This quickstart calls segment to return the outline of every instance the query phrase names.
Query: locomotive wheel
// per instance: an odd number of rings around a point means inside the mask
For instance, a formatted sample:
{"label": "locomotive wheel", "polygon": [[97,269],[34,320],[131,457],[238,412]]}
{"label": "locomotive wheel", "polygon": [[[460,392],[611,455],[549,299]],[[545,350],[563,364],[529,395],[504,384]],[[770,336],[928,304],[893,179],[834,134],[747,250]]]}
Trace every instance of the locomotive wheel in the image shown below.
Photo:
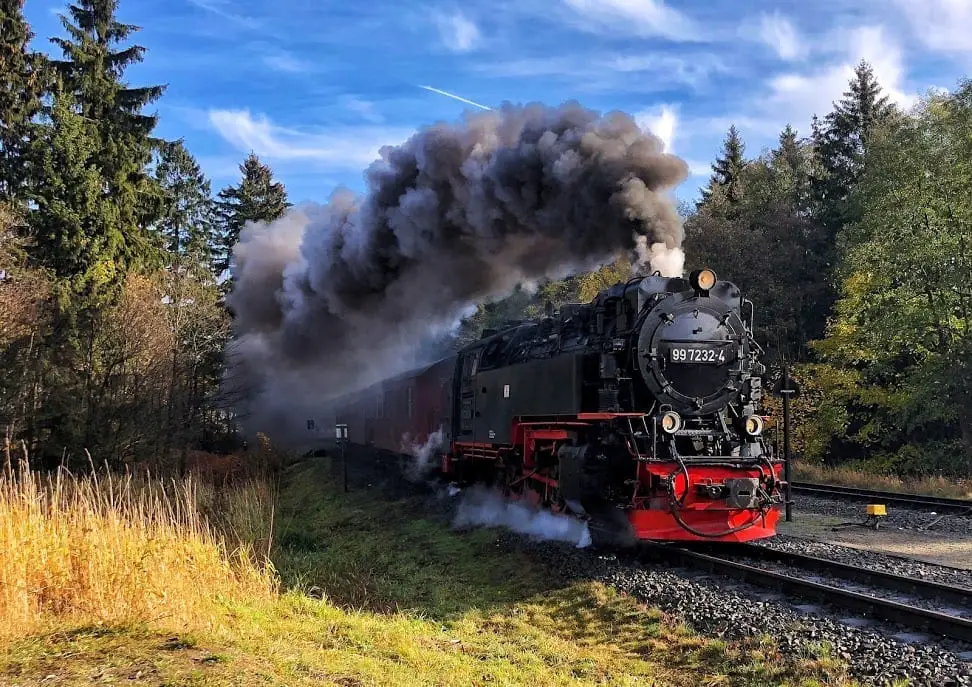
{"label": "locomotive wheel", "polygon": [[637,539],[624,510],[614,507],[609,504],[604,504],[589,513],[588,526],[592,541],[591,546],[596,549],[608,550],[634,548],[637,544]]}

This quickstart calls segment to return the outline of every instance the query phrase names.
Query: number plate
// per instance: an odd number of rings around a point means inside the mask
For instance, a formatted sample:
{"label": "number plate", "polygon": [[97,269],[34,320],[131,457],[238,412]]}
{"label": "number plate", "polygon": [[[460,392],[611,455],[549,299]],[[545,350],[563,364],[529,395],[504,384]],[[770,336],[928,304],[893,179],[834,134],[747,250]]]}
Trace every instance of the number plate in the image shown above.
{"label": "number plate", "polygon": [[669,348],[668,360],[673,363],[682,364],[707,364],[718,365],[729,361],[729,357],[724,346],[713,347],[685,346],[674,345]]}

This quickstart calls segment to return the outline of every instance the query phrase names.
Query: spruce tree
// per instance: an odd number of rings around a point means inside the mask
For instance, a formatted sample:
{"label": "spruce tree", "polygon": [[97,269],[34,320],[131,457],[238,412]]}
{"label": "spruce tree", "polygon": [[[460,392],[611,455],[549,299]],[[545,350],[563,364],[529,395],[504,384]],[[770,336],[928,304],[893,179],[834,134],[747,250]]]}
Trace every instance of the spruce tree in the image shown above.
{"label": "spruce tree", "polygon": [[107,286],[118,280],[119,254],[125,239],[117,229],[112,201],[104,192],[105,181],[96,162],[101,149],[96,124],[76,113],[72,93],[55,90],[48,124],[32,145],[31,156],[36,165],[35,174],[46,182],[37,185],[31,196],[32,206],[29,221],[34,240],[32,254],[37,263],[49,269],[58,280],[63,296],[83,295],[85,300],[94,305]]}
{"label": "spruce tree", "polygon": [[271,222],[281,217],[291,205],[287,199],[286,190],[282,183],[274,181],[272,171],[269,166],[261,163],[257,155],[252,151],[240,167],[243,178],[238,186],[227,187],[220,191],[217,203],[221,225],[221,251],[216,261],[216,269],[219,274],[229,268],[232,248],[238,241],[241,232],[247,222]]}
{"label": "spruce tree", "polygon": [[216,223],[215,204],[211,196],[211,186],[197,162],[181,141],[164,144],[161,148],[154,176],[162,191],[163,197],[158,228],[170,261],[176,260],[192,269],[210,266],[214,247]]}
{"label": "spruce tree", "polygon": [[151,137],[158,117],[142,113],[142,108],[158,99],[164,91],[164,86],[130,87],[122,80],[126,67],[143,60],[144,48],[137,45],[117,46],[140,27],[119,22],[115,16],[119,0],[79,0],[68,7],[70,17],[59,16],[70,37],[50,39],[63,51],[64,59],[52,62],[66,90],[71,93],[83,118],[94,123],[98,136],[98,150],[93,159],[105,181],[105,192],[115,205],[116,219],[105,229],[110,235],[103,238],[107,244],[117,245],[121,269],[155,260],[156,252],[148,230],[160,205],[160,190],[146,169],[154,150],[161,142]]}
{"label": "spruce tree", "polygon": [[789,123],[787,125],[778,138],[777,157],[788,165],[791,169],[795,169],[803,165],[803,155],[797,133]]}
{"label": "spruce tree", "polygon": [[33,117],[40,111],[45,72],[44,57],[28,49],[33,34],[23,15],[23,0],[0,0],[0,200],[10,201],[21,198],[25,181],[25,156]]}
{"label": "spruce tree", "polygon": [[152,135],[158,116],[142,114],[142,108],[160,98],[166,86],[129,87],[121,80],[127,66],[143,61],[145,50],[143,46],[133,45],[117,50],[112,49],[142,27],[121,23],[115,17],[119,0],[79,0],[69,6],[70,18],[59,15],[61,22],[70,35],[70,39],[54,38],[50,40],[62,49],[65,59],[53,61],[53,66],[65,77],[65,84],[76,93],[82,115],[99,123],[102,131],[108,133],[112,128],[147,138]]}
{"label": "spruce tree", "polygon": [[735,125],[731,125],[723,144],[722,153],[712,166],[713,174],[710,178],[708,187],[702,190],[703,203],[709,201],[716,190],[731,205],[738,204],[742,197],[742,173],[746,163],[744,157],[745,145]]}
{"label": "spruce tree", "polygon": [[793,206],[794,211],[800,214],[807,214],[809,210],[810,194],[809,187],[811,175],[811,148],[806,142],[799,139],[796,131],[788,124],[778,137],[778,144],[771,154],[771,167],[779,190]]}
{"label": "spruce tree", "polygon": [[837,232],[844,223],[851,220],[844,202],[862,172],[868,137],[875,127],[885,123],[896,111],[883,91],[867,61],[861,61],[856,68],[848,89],[821,123],[815,118],[813,136],[821,173],[814,183],[814,195],[822,213],[822,219],[832,234]]}

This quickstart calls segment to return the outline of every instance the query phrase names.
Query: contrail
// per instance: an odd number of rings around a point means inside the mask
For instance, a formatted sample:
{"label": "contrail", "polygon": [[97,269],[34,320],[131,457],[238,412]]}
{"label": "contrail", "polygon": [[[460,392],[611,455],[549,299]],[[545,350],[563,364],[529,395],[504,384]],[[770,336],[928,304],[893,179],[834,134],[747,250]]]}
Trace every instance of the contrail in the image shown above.
{"label": "contrail", "polygon": [[436,93],[464,103],[466,103],[485,110],[492,110],[492,108],[449,92],[425,85],[420,85],[419,87],[428,91]]}

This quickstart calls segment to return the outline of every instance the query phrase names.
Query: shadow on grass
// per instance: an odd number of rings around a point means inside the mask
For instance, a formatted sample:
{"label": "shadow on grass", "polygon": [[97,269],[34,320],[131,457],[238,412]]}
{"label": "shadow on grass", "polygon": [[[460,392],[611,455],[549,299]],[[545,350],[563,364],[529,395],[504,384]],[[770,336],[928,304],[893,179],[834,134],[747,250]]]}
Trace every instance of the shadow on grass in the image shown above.
{"label": "shadow on grass", "polygon": [[375,461],[367,448],[349,448],[350,493],[343,493],[339,460],[335,456],[307,458],[289,467],[283,476],[273,559],[285,588],[316,592],[315,587],[323,591],[330,602],[344,608],[385,613],[401,612],[440,621],[456,617],[471,609],[485,611],[499,605],[507,605],[563,585],[524,554],[505,552],[498,556],[499,530],[449,531],[445,503],[436,514],[437,494],[426,486],[409,484]]}
{"label": "shadow on grass", "polygon": [[[448,528],[448,506],[428,487],[407,484],[364,447],[348,449],[350,493],[343,493],[340,459],[333,454],[302,460],[284,473],[274,560],[285,587],[305,591],[317,586],[335,606],[384,614],[403,613],[452,626],[457,633],[467,623],[516,643],[543,660],[545,643],[554,637],[599,656],[638,657],[659,668],[713,685],[816,684],[821,674],[840,685],[843,668],[813,658],[786,660],[767,637],[734,644],[700,637],[661,613],[600,584],[569,584],[529,555],[501,546],[502,532],[486,529],[455,532]],[[530,638],[532,632],[548,639]],[[558,661],[553,653],[544,660]]]}

